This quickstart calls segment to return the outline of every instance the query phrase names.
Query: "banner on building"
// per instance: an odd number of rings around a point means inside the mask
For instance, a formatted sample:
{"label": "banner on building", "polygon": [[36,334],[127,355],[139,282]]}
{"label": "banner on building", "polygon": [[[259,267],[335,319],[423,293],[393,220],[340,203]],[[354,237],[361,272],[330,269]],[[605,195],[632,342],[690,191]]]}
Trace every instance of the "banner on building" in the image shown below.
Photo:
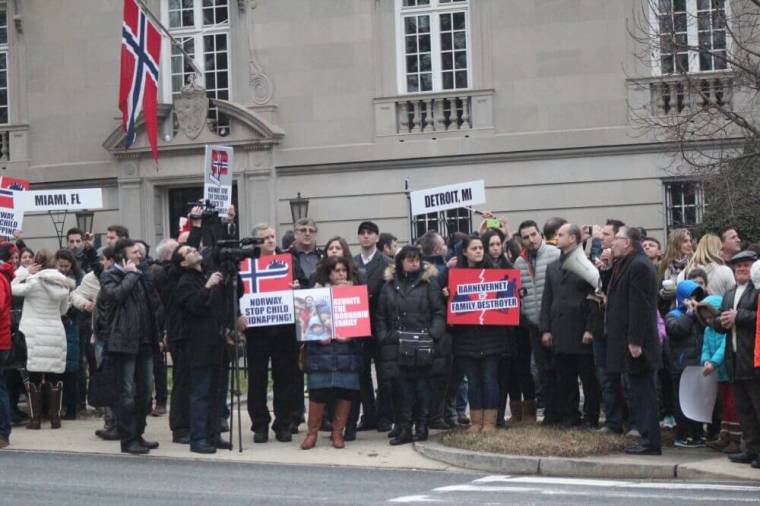
{"label": "banner on building", "polygon": [[292,286],[292,256],[288,254],[261,257],[256,259],[244,259],[240,264],[239,272],[243,288],[243,294],[240,299],[240,312],[246,319],[247,327],[256,327],[289,324],[294,323],[294,304]]}
{"label": "banner on building", "polygon": [[520,283],[520,275],[518,270],[512,269],[464,269],[454,268],[449,271],[449,281],[448,288],[450,293],[447,310],[447,322],[451,325],[495,325],[518,326],[520,319],[519,299]]}
{"label": "banner on building", "polygon": [[19,192],[28,190],[30,186],[28,180],[5,176],[0,176],[0,236],[12,237],[16,231],[22,229],[24,213],[20,205],[17,196]]}
{"label": "banner on building", "polygon": [[214,205],[220,216],[224,216],[228,214],[228,210],[232,203],[232,172],[234,157],[233,148],[228,146],[212,145],[206,145],[205,150],[204,177],[204,201],[208,201]]}
{"label": "banner on building", "polygon": [[102,190],[99,188],[91,188],[87,189],[60,189],[38,190],[16,192],[17,203],[24,212],[68,211],[100,209],[103,207],[102,200]]}
{"label": "banner on building", "polygon": [[479,180],[432,188],[424,190],[410,192],[411,212],[413,216],[482,204],[486,203],[484,180]]}
{"label": "banner on building", "polygon": [[367,289],[366,285],[352,286],[347,285],[328,288],[319,288],[295,291],[295,311],[297,323],[297,336],[299,341],[318,341],[335,338],[344,339],[359,337],[365,337],[371,335],[371,330]]}

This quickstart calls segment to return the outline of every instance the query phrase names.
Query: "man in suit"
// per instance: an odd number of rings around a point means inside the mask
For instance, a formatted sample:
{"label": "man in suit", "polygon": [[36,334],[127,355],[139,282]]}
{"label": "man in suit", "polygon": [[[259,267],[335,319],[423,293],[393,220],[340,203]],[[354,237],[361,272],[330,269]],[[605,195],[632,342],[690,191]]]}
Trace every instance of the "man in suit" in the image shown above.
{"label": "man in suit", "polygon": [[[377,366],[379,355],[377,342],[374,336],[363,341],[363,352],[365,367],[360,374],[361,402],[363,416],[357,430],[369,430],[375,428],[379,431],[389,431],[391,422],[392,410],[390,403],[391,390],[379,374],[380,370]],[[370,314],[374,314],[380,291],[384,283],[384,271],[392,261],[377,248],[379,238],[379,227],[371,221],[363,221],[358,228],[358,241],[361,247],[361,252],[354,258],[359,269],[360,277],[368,288]],[[359,415],[359,404],[354,402],[346,428],[346,440],[350,440],[355,437]],[[371,360],[375,361],[378,378],[377,404],[376,406],[371,370]]]}
{"label": "man in suit", "polygon": [[[557,244],[561,251],[561,258],[548,265],[542,300],[540,324],[542,335],[542,344],[553,351],[552,367],[557,386],[556,411],[559,415],[557,422],[570,427],[585,424],[590,427],[597,427],[600,408],[600,388],[594,367],[592,343],[595,317],[587,296],[593,291],[593,287],[574,273],[561,267],[569,255],[578,248],[581,242],[581,230],[577,225],[566,223],[560,227],[556,234]],[[583,385],[585,418],[582,421],[578,408],[579,401],[578,382],[579,376]]]}
{"label": "man in suit", "polygon": [[607,291],[607,307],[605,323],[608,337],[607,362],[607,372],[626,372],[629,377],[632,409],[641,437],[640,442],[625,448],[626,454],[661,455],[661,436],[658,420],[655,375],[661,364],[661,354],[657,330],[656,310],[657,286],[654,267],[641,248],[641,232],[635,227],[621,227],[615,235],[612,245],[612,252],[615,259]]}

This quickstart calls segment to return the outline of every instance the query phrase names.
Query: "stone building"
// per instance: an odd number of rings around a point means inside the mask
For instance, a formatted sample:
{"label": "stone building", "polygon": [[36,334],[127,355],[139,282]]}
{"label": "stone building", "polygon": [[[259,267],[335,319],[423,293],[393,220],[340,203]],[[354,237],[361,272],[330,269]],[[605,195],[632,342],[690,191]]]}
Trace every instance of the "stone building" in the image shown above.
{"label": "stone building", "polygon": [[[122,5],[118,0],[0,0],[0,138],[3,174],[25,177],[37,188],[103,187],[105,208],[96,212],[94,230],[101,233],[113,222],[127,225],[133,235],[153,243],[177,230],[177,219],[201,192],[204,144],[214,143],[235,146],[234,178],[241,230],[248,231],[257,222],[277,223],[281,233],[292,224],[289,201],[299,193],[309,200],[309,215],[319,223],[321,240],[340,234],[354,242],[357,222],[370,218],[404,240],[428,227],[468,231],[479,220],[466,209],[410,218],[405,188],[418,189],[476,179],[485,179],[488,204],[479,207],[506,214],[513,226],[528,217],[540,222],[555,214],[579,223],[597,223],[612,217],[645,227],[661,239],[670,225],[697,222],[703,205],[698,186],[669,177],[665,147],[633,128],[630,104],[662,114],[667,106],[662,87],[649,83],[657,74],[670,72],[665,62],[681,55],[660,55],[651,69],[639,61],[626,23],[641,7],[641,0],[144,0],[201,66],[200,82],[212,100],[207,116],[179,118],[173,105],[193,71],[180,52],[164,39],[161,64],[159,166],[155,167],[141,126],[134,146],[125,151],[117,104]],[[56,234],[48,215],[28,215],[23,230],[33,246],[55,245]],[[670,14],[678,31],[680,9],[702,9],[704,2],[673,0]],[[727,71],[705,67],[695,69],[718,82]],[[722,9],[722,2],[707,2],[709,11]],[[64,226],[74,226],[76,217],[70,213]]]}

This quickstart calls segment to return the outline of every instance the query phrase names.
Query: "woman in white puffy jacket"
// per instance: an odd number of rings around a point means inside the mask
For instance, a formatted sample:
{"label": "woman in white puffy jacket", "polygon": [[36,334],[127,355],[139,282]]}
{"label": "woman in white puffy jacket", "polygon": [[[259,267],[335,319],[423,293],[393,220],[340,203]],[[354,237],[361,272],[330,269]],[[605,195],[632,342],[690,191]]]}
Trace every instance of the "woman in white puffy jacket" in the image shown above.
{"label": "woman in white puffy jacket", "polygon": [[28,350],[27,368],[30,378],[28,391],[31,413],[31,419],[26,428],[40,429],[43,385],[47,385],[48,404],[52,429],[61,427],[60,412],[62,396],[62,385],[61,374],[65,371],[67,350],[65,330],[60,317],[67,312],[69,305],[69,295],[74,286],[74,282],[54,268],[52,255],[45,251],[39,251],[34,262],[42,267],[37,273],[29,275],[24,281],[12,285],[12,295],[24,297],[24,303],[19,327],[25,336]]}

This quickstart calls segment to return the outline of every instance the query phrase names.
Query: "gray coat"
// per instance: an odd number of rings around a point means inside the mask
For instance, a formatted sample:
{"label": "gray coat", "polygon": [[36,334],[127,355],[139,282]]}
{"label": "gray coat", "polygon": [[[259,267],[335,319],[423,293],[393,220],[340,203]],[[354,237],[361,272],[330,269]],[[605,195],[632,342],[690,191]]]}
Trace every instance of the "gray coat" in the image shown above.
{"label": "gray coat", "polygon": [[545,282],[545,276],[546,270],[549,264],[559,259],[560,255],[560,250],[554,246],[544,243],[538,251],[535,260],[534,268],[531,269],[528,259],[521,256],[515,262],[515,268],[519,270],[521,275],[521,287],[525,290],[525,294],[521,300],[521,320],[524,324],[537,327],[540,323],[541,306]]}

